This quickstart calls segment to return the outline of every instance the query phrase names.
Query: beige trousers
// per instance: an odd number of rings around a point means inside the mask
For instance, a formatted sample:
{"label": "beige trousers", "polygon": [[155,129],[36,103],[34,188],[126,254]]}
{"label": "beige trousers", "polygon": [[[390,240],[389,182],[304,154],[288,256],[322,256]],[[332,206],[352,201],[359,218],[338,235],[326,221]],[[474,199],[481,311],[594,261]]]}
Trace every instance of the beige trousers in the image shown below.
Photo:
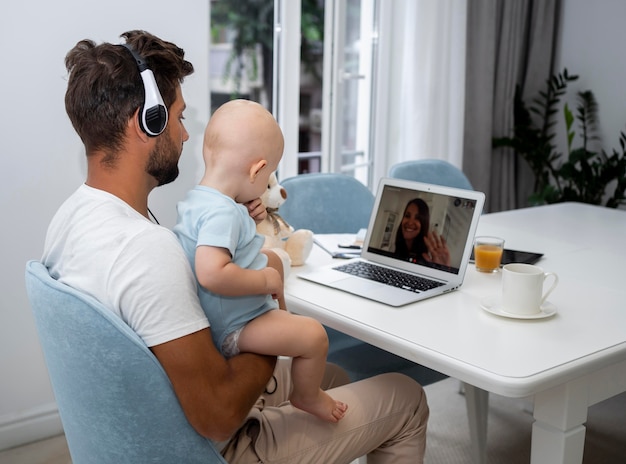
{"label": "beige trousers", "polygon": [[332,397],[348,404],[348,410],[344,418],[337,423],[328,423],[293,407],[287,402],[291,386],[289,360],[279,359],[274,378],[268,385],[267,391],[252,409],[246,422],[222,452],[228,462],[234,464],[263,463],[294,463],[347,464],[366,454],[368,464],[383,464],[422,463],[425,450],[427,421],[429,412],[425,395],[421,386],[408,377],[397,373],[385,374],[350,384],[345,372],[336,366],[328,364],[322,388],[327,389]]}

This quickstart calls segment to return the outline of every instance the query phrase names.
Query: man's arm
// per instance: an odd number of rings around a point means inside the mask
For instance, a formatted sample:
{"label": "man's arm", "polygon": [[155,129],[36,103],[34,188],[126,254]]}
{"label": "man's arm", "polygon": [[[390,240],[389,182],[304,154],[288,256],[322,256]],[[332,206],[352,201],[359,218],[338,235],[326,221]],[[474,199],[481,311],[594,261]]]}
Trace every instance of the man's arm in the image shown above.
{"label": "man's arm", "polygon": [[150,348],[164,368],[173,385],[175,392],[190,423],[198,433],[210,439],[221,441],[227,439],[239,428],[271,377],[277,358],[247,353],[241,354],[227,360],[220,355],[213,343],[209,328]]}

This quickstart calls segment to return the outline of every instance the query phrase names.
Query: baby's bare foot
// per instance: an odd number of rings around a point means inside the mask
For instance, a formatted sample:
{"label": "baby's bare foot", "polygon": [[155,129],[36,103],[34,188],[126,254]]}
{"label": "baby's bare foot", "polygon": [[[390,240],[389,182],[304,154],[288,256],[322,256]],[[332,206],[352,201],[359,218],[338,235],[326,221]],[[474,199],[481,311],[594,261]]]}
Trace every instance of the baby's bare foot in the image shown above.
{"label": "baby's bare foot", "polygon": [[319,390],[319,394],[312,398],[304,398],[299,396],[294,392],[290,398],[291,404],[295,407],[311,414],[323,420],[330,422],[337,422],[343,418],[348,407],[346,404],[335,400],[323,390]]}

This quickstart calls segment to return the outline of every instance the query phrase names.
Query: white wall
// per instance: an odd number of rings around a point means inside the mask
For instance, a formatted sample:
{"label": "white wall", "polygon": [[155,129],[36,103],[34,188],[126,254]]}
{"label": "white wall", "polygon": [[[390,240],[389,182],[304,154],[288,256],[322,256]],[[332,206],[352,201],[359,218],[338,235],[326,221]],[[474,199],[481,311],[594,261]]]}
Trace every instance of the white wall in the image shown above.
{"label": "white wall", "polygon": [[163,0],[128,1],[124,0],[91,1],[81,0],[33,1],[13,1],[4,5],[0,20],[0,55],[3,59],[0,75],[0,157],[1,161],[0,202],[1,215],[0,242],[3,271],[0,285],[0,449],[61,431],[55,405],[24,287],[24,271],[26,260],[40,258],[47,225],[58,206],[85,178],[84,150],[64,111],[64,95],[66,86],[65,55],[79,40],[86,38],[117,43],[122,32],[133,29],[144,29],[181,46],[197,71],[183,83],[183,93],[187,102],[186,125],[191,137],[184,149],[179,180],[154,192],[150,202],[151,209],[163,225],[172,225],[175,219],[175,202],[199,179],[201,164],[200,152],[202,131],[209,115],[208,71],[209,13],[208,1],[184,0],[174,2]]}
{"label": "white wall", "polygon": [[[624,44],[626,44],[626,29],[623,24],[626,17],[626,3],[622,0],[564,0],[563,5],[564,9],[560,59],[556,69],[560,72],[565,66],[570,73],[579,75],[579,79],[569,85],[567,100],[571,109],[575,110],[576,104],[575,95],[577,91],[592,90],[598,103],[599,130],[604,150],[611,154],[614,148],[620,151],[619,140],[620,132],[626,132],[626,61],[623,56]],[[559,140],[559,144],[565,152],[564,138]]]}

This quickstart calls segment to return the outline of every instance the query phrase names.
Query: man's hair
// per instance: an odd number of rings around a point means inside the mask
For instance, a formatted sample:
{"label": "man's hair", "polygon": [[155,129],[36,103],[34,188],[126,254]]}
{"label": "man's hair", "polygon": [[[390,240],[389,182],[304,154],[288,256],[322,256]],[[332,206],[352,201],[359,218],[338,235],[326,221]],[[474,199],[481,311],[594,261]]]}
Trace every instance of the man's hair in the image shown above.
{"label": "man's hair", "polygon": [[[86,39],[79,42],[66,56],[65,63],[69,76],[65,100],[66,111],[74,127],[84,144],[88,155],[94,150],[106,149],[109,155],[105,162],[112,163],[122,144],[127,122],[143,103],[144,95],[143,83],[135,60],[125,47],[108,43],[97,45],[92,41]],[[136,52],[143,56],[147,64],[153,71],[159,90],[168,110],[176,99],[176,89],[183,81],[185,77],[193,73],[193,65],[184,59],[184,50],[145,31],[134,30],[121,35]]]}

